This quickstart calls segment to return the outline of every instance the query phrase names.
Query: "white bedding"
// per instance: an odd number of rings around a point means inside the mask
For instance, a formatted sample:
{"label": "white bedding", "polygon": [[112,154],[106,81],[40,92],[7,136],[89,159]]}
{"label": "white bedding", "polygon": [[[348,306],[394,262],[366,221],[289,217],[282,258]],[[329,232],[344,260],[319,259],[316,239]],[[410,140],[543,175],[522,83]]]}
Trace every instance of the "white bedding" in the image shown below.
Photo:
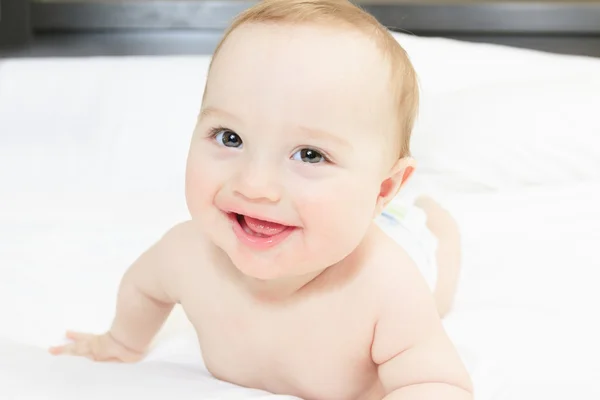
{"label": "white bedding", "polygon": [[[118,279],[130,262],[174,223],[187,217],[183,195],[183,173],[187,146],[196,115],[208,62],[206,57],[9,60],[0,62],[0,399],[132,398],[225,399],[278,397],[216,381],[205,371],[192,330],[179,312],[173,316],[147,360],[137,365],[94,364],[85,360],[48,357],[45,347],[61,340],[65,328],[102,331],[110,321]],[[444,322],[474,377],[478,399],[510,400],[531,399],[600,399],[600,329],[597,324],[600,272],[600,182],[591,174],[573,183],[546,184],[479,193],[456,187],[438,193],[460,221],[464,240],[464,271],[455,310]],[[572,79],[600,72],[600,61],[434,39],[402,38],[419,71],[424,91],[424,106],[450,93],[493,83],[500,85],[530,81],[533,74],[552,83],[561,76]],[[515,130],[527,121],[514,120]],[[593,122],[598,115],[582,115]],[[434,182],[439,176],[422,176]]]}

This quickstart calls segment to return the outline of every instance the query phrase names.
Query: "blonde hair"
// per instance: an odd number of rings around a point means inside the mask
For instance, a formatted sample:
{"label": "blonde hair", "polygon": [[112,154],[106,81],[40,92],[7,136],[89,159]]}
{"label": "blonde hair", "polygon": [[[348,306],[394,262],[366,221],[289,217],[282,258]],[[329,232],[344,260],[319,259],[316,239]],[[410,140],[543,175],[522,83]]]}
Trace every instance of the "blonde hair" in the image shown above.
{"label": "blonde hair", "polygon": [[[291,24],[314,23],[337,23],[350,26],[359,30],[373,39],[385,58],[389,63],[391,74],[391,94],[396,98],[397,114],[397,122],[400,130],[399,157],[409,156],[410,138],[418,111],[419,101],[419,91],[416,73],[405,51],[387,29],[372,16],[347,0],[264,0],[238,15],[225,32],[214,52],[213,62],[224,43],[232,32],[243,24],[252,23],[284,23]],[[212,60],[209,69],[209,74],[213,64]]]}

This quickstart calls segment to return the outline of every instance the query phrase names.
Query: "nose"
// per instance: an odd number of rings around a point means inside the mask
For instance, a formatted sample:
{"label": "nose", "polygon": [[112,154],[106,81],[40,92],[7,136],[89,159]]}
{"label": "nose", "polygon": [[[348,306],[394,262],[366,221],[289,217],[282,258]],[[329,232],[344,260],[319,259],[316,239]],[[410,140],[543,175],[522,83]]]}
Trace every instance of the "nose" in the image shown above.
{"label": "nose", "polygon": [[281,188],[276,169],[272,166],[257,162],[245,164],[234,181],[233,190],[235,195],[239,196],[250,202],[267,202],[274,203],[279,201],[281,197]]}

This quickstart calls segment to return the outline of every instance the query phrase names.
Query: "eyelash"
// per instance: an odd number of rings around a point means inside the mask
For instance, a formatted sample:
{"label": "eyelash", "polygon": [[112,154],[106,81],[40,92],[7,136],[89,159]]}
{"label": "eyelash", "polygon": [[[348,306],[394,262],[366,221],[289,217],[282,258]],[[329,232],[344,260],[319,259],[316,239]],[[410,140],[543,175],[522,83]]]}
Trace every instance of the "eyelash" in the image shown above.
{"label": "eyelash", "polygon": [[234,132],[232,130],[222,126],[215,126],[217,127],[210,128],[209,131],[209,138],[213,139],[220,133],[225,130]]}
{"label": "eyelash", "polygon": [[[323,163],[326,164],[332,164],[331,158],[323,151],[317,148],[309,146],[300,146],[291,154],[295,154],[295,153],[304,149],[311,150],[316,152],[320,154],[323,158]],[[317,164],[314,165],[318,165],[318,162]]]}
{"label": "eyelash", "polygon": [[[329,155],[324,151],[320,149],[310,146],[300,146],[291,154],[295,154],[298,151],[305,149],[313,150],[317,152],[324,158],[324,163],[329,164],[333,163]],[[223,126],[216,126],[209,129],[209,138],[215,139],[218,134],[225,130],[227,131],[236,132],[232,130]]]}

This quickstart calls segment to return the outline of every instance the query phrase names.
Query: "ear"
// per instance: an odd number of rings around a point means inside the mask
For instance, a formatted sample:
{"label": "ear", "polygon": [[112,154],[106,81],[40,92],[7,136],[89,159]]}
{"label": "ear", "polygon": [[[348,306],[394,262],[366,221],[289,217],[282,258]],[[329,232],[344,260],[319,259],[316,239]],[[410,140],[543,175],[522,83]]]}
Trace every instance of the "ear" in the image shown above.
{"label": "ear", "polygon": [[415,169],[415,160],[410,157],[405,157],[396,162],[381,184],[379,194],[377,200],[377,204],[376,211],[377,215],[382,212],[389,203],[398,193],[401,188],[408,180],[412,175]]}

